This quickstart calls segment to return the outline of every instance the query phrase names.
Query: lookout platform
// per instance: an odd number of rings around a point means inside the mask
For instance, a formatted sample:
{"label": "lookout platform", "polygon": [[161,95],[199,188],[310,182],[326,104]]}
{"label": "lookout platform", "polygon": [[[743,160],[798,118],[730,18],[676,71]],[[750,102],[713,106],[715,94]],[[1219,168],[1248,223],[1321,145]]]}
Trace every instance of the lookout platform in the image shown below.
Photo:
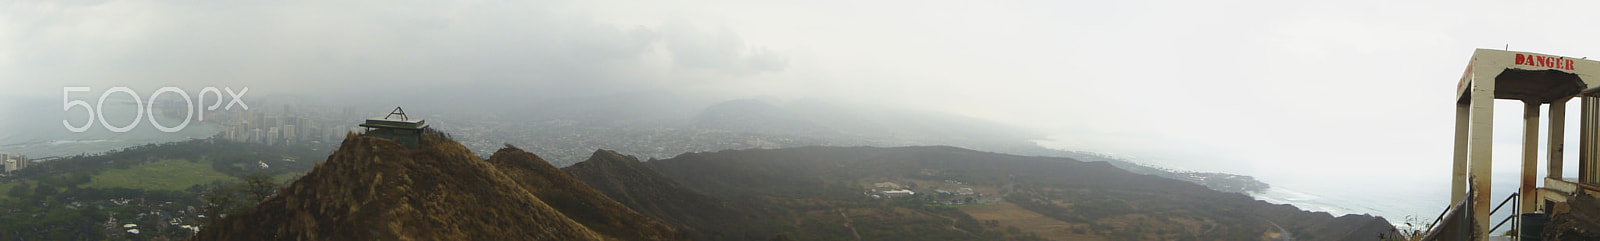
{"label": "lookout platform", "polygon": [[383,117],[370,118],[358,126],[367,128],[363,135],[378,138],[391,140],[409,148],[416,148],[420,145],[422,136],[428,125],[425,120],[419,119],[410,119],[400,107],[396,107],[391,113]]}
{"label": "lookout platform", "polygon": [[[1451,180],[1451,207],[1427,237],[1440,240],[1490,240],[1492,232],[1507,220],[1513,221],[1512,227],[1522,227],[1522,217],[1548,217],[1570,211],[1569,200],[1578,195],[1593,195],[1600,192],[1600,87],[1600,61],[1524,52],[1484,49],[1477,48],[1458,82],[1455,98],[1456,107],[1455,140]],[[1492,142],[1494,103],[1496,99],[1520,100],[1524,105],[1520,187],[1514,194],[1497,205],[1493,201],[1499,197],[1491,197]],[[1578,178],[1563,178],[1567,104],[1577,98],[1580,103]],[[1547,176],[1537,178],[1541,109],[1548,105],[1546,162]],[[1508,202],[1512,204],[1513,215],[1505,220],[1490,220],[1490,215]],[[1525,230],[1524,234],[1536,236],[1541,230]]]}

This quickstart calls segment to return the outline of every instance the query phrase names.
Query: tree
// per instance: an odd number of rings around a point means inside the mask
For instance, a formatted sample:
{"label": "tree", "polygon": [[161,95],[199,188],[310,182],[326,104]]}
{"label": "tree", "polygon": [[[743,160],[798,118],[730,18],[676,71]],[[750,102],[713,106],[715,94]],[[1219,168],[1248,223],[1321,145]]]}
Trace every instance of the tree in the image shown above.
{"label": "tree", "polygon": [[86,184],[92,181],[92,173],[74,173],[70,175],[72,177],[70,181],[71,186],[75,186],[79,185]]}
{"label": "tree", "polygon": [[227,214],[236,213],[274,195],[278,186],[273,177],[262,173],[254,173],[241,177],[241,182],[214,183],[211,188],[202,193],[201,200],[204,206],[200,212],[213,220]]}
{"label": "tree", "polygon": [[15,198],[21,198],[26,196],[32,193],[31,187],[28,183],[24,182],[19,182],[19,184],[13,187],[7,192],[8,196]]}
{"label": "tree", "polygon": [[249,201],[253,203],[262,201],[276,193],[277,185],[273,177],[258,172],[242,177],[243,185],[243,190],[250,199]]}
{"label": "tree", "polygon": [[238,185],[233,183],[219,183],[201,195],[201,200],[204,204],[200,213],[209,219],[214,220],[230,212],[239,205],[240,200],[237,195]]}
{"label": "tree", "polygon": [[38,186],[35,187],[34,194],[41,198],[55,195],[58,191],[55,187],[51,185],[47,182],[40,182]]}

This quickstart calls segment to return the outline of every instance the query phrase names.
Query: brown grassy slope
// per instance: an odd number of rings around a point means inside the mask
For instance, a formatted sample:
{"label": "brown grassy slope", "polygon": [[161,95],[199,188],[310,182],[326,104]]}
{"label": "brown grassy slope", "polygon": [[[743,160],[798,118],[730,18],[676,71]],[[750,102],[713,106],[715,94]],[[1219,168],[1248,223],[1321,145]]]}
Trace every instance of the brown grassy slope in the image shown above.
{"label": "brown grassy slope", "polygon": [[552,207],[600,234],[624,240],[690,240],[687,236],[661,222],[641,214],[613,200],[534,154],[519,149],[507,147],[499,150],[486,160],[500,169],[504,173]]}
{"label": "brown grassy slope", "polygon": [[563,168],[563,170],[614,200],[641,213],[675,225],[681,230],[703,240],[716,239],[709,236],[724,228],[733,228],[728,224],[741,222],[739,213],[721,201],[689,189],[650,169],[633,157],[606,150],[597,150],[588,160]]}
{"label": "brown grassy slope", "polygon": [[192,240],[601,240],[600,236],[550,207],[460,144],[442,136],[431,135],[426,138],[422,148],[411,150],[389,141],[351,134],[325,162],[256,207],[241,214],[220,219],[205,227]]}
{"label": "brown grassy slope", "polygon": [[1007,227],[1014,226],[1025,232],[1032,232],[1038,234],[1042,237],[1051,240],[1080,240],[1084,241],[1097,240],[1107,240],[1103,237],[1099,237],[1091,234],[1082,234],[1073,232],[1074,228],[1081,228],[1089,225],[1064,222],[1048,217],[1008,202],[997,202],[984,205],[970,205],[957,208],[962,211],[969,214],[974,218],[980,220],[993,220],[998,221],[1000,227]]}

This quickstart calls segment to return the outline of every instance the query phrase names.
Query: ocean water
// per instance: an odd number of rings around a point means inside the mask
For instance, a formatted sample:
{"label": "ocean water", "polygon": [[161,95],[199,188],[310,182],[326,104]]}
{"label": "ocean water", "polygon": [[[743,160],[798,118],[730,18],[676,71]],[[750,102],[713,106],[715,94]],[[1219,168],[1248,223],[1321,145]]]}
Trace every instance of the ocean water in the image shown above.
{"label": "ocean water", "polygon": [[1352,185],[1348,186],[1289,182],[1268,182],[1272,187],[1265,192],[1252,195],[1256,199],[1276,204],[1289,204],[1304,210],[1318,212],[1327,212],[1335,216],[1351,214],[1366,214],[1384,217],[1388,221],[1397,226],[1406,226],[1408,222],[1421,226],[1433,220],[1448,206],[1449,192],[1448,182],[1442,182],[1442,188],[1436,184],[1420,184]]}
{"label": "ocean water", "polygon": [[[127,132],[113,132],[102,126],[98,117],[86,132],[70,132],[61,122],[66,119],[72,126],[80,126],[89,121],[87,112],[81,107],[63,111],[61,99],[32,99],[10,98],[0,100],[0,153],[27,155],[31,159],[82,154],[92,154],[152,143],[161,143],[211,137],[222,129],[214,122],[200,122],[191,118],[190,123],[180,131],[169,133],[158,130],[151,123],[148,116],[142,117],[140,123]],[[107,122],[119,127],[130,124],[141,107],[136,107],[132,100],[119,94],[107,100],[102,108]],[[175,126],[182,122],[183,116],[172,117],[158,114],[155,119],[165,126]],[[181,101],[178,105],[157,104],[154,108],[162,109],[166,106],[183,109]],[[97,101],[87,101],[92,105]],[[152,115],[147,111],[144,115]]]}
{"label": "ocean water", "polygon": [[[1263,180],[1273,186],[1268,191],[1252,195],[1256,199],[1277,204],[1290,204],[1304,210],[1329,213],[1335,216],[1351,214],[1368,214],[1382,217],[1397,227],[1423,228],[1428,224],[1434,222],[1449,205],[1450,180],[1448,175],[1404,179],[1400,181],[1388,180],[1336,180]],[[1518,188],[1519,173],[1499,172],[1494,174],[1490,197],[1497,205]],[[1501,211],[1491,216],[1492,222],[1497,223],[1512,214],[1512,204],[1508,203]],[[1495,232],[1500,234],[1513,226],[1509,222]]]}
{"label": "ocean water", "polygon": [[[1208,170],[1250,175],[1272,186],[1267,191],[1250,195],[1256,199],[1276,204],[1289,204],[1301,209],[1316,212],[1326,212],[1334,216],[1354,214],[1367,214],[1381,217],[1398,227],[1422,228],[1431,223],[1449,206],[1451,180],[1448,163],[1435,167],[1429,166],[1424,169],[1397,169],[1391,166],[1374,166],[1371,170],[1321,166],[1326,165],[1353,165],[1345,163],[1326,163],[1304,162],[1304,165],[1288,165],[1294,168],[1256,169],[1254,174],[1247,171]],[[1518,188],[1519,173],[1513,161],[1517,152],[1513,149],[1508,152],[1511,158],[1498,156],[1490,195],[1496,205]],[[1035,141],[1041,146],[1066,150],[1081,149],[1092,146],[1062,140],[1074,140],[1066,137],[1054,137],[1047,140]],[[1505,208],[1491,217],[1492,221],[1497,223],[1513,213],[1509,203]],[[1165,163],[1134,160],[1138,162],[1153,163],[1165,168],[1185,170],[1184,168]],[[1512,226],[1508,224],[1495,232],[1503,232]],[[1568,168],[1568,176],[1575,176],[1573,168]],[[1326,175],[1330,173],[1349,172],[1344,175]],[[1576,162],[1569,155],[1568,166]],[[1574,139],[1566,143],[1577,143]],[[1355,173],[1349,170],[1362,170]],[[1542,170],[1538,175],[1544,177]]]}

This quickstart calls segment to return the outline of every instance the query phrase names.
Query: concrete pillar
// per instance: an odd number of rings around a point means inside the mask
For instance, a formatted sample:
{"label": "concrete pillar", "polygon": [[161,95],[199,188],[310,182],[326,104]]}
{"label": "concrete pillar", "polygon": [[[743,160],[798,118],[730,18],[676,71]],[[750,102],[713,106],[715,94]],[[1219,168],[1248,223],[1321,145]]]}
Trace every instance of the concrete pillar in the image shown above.
{"label": "concrete pillar", "polygon": [[1474,228],[1476,240],[1485,240],[1488,236],[1492,223],[1489,215],[1494,203],[1491,195],[1493,123],[1494,105],[1494,87],[1495,79],[1491,76],[1474,76],[1470,97],[1469,129],[1468,148],[1469,156],[1468,177],[1469,187],[1476,192],[1471,197]]}
{"label": "concrete pillar", "polygon": [[1550,103],[1549,108],[1549,112],[1547,150],[1547,176],[1551,178],[1558,179],[1562,178],[1562,169],[1564,162],[1564,112],[1566,102],[1570,101],[1570,98],[1560,98]]}
{"label": "concrete pillar", "polygon": [[1524,110],[1523,151],[1521,171],[1522,171],[1519,193],[1521,205],[1516,214],[1534,212],[1536,201],[1536,189],[1537,177],[1536,173],[1537,163],[1540,108],[1542,104],[1537,101],[1524,100]]}
{"label": "concrete pillar", "polygon": [[1583,96],[1580,101],[1580,125],[1579,129],[1580,135],[1578,173],[1578,183],[1590,183],[1589,170],[1595,158],[1595,137],[1596,133],[1595,122],[1595,97]]}
{"label": "concrete pillar", "polygon": [[1470,102],[1466,102],[1458,101],[1456,112],[1454,159],[1452,167],[1451,194],[1450,205],[1456,205],[1466,198],[1467,187],[1468,145]]}

